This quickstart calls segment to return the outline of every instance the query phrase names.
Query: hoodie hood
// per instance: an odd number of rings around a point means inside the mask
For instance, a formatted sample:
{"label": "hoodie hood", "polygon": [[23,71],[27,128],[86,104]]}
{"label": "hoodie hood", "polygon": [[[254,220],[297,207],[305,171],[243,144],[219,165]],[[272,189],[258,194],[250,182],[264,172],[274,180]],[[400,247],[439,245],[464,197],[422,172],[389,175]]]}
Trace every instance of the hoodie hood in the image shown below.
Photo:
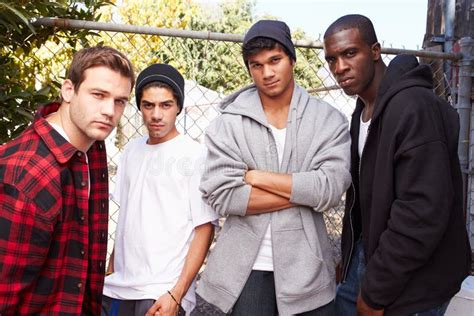
{"label": "hoodie hood", "polygon": [[[269,128],[269,126],[258,92],[257,87],[253,84],[241,89],[224,98],[219,105],[218,109],[223,114],[235,114],[248,117]],[[295,122],[301,118],[310,99],[309,94],[302,88],[296,84],[295,85],[291,100],[288,118],[288,122]]]}
{"label": "hoodie hood", "polygon": [[415,56],[409,55],[398,55],[390,63],[380,84],[377,95],[376,107],[373,117],[374,120],[382,113],[389,99],[402,90],[416,86],[431,89],[433,88],[433,78],[431,68],[427,65],[420,65]]}

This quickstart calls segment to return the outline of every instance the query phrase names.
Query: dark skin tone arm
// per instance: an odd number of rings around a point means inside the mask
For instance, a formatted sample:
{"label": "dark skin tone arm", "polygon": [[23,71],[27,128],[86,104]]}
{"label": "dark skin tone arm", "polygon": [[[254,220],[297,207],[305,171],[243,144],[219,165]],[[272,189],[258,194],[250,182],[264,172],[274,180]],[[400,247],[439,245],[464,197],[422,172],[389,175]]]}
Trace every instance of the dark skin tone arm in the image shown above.
{"label": "dark skin tone arm", "polygon": [[360,293],[359,293],[357,301],[357,315],[360,316],[383,316],[384,314],[384,310],[376,310],[367,305],[363,299]]}

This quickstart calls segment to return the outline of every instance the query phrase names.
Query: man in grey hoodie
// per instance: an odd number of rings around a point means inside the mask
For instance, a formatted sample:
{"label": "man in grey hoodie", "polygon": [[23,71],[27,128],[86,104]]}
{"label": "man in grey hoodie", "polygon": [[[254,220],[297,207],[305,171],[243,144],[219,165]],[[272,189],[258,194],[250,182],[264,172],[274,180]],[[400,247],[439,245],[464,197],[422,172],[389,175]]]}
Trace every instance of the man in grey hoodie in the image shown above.
{"label": "man in grey hoodie", "polygon": [[344,191],[350,185],[349,162],[350,137],[345,117],[327,103],[312,97],[302,88],[295,84],[293,72],[296,56],[288,26],[284,22],[263,20],[253,25],[246,34],[243,45],[243,58],[254,83],[229,96],[220,106],[222,115],[209,126],[206,133],[206,144],[208,148],[207,165],[203,175],[200,188],[207,203],[227,220],[211,253],[196,292],[205,300],[231,315],[333,315],[333,301],[335,294],[334,262],[322,213],[338,203]]}

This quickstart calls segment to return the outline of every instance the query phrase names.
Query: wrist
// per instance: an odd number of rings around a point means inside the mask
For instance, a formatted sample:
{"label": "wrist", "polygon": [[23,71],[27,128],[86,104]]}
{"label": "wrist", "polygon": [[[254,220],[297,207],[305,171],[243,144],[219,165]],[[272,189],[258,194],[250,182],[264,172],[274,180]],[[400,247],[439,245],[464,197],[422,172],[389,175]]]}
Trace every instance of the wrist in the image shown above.
{"label": "wrist", "polygon": [[186,293],[186,287],[185,289],[184,285],[180,285],[179,283],[175,285],[170,291],[178,301],[180,304],[182,299]]}
{"label": "wrist", "polygon": [[168,290],[167,292],[168,294],[171,298],[176,304],[179,308],[181,305],[181,298],[177,297],[172,291],[173,290]]}
{"label": "wrist", "polygon": [[245,179],[246,181],[249,185],[258,187],[258,170],[251,170],[247,172]]}

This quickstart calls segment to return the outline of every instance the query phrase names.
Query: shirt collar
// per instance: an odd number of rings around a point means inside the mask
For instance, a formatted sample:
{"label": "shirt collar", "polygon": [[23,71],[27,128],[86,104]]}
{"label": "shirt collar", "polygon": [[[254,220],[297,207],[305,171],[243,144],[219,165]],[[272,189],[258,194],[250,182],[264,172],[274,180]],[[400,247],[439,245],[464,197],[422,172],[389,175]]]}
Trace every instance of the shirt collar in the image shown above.
{"label": "shirt collar", "polygon": [[75,153],[80,151],[76,148],[60,135],[45,119],[46,116],[58,110],[60,103],[51,103],[41,107],[37,112],[35,116],[35,120],[32,126],[45,143],[46,145],[59,163],[65,163],[70,160]]}

